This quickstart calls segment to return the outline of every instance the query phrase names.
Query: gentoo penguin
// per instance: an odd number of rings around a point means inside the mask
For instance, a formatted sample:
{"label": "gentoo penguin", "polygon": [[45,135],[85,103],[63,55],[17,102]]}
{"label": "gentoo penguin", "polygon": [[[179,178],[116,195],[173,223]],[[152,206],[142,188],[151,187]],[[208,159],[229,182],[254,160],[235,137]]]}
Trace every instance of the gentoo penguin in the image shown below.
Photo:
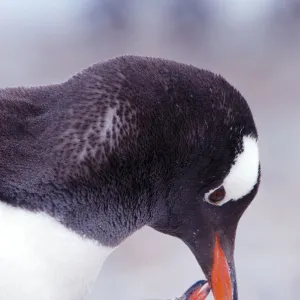
{"label": "gentoo penguin", "polygon": [[222,77],[195,67],[163,59],[132,56],[122,56],[91,66],[61,84],[27,88],[7,88],[0,91],[0,300],[80,300],[85,298],[109,253],[135,232],[145,226],[150,226],[158,231],[181,239],[190,249],[199,263],[217,300],[238,300],[234,258],[234,243],[238,221],[257,193],[260,179],[260,167],[256,127],[249,107],[241,94]]}

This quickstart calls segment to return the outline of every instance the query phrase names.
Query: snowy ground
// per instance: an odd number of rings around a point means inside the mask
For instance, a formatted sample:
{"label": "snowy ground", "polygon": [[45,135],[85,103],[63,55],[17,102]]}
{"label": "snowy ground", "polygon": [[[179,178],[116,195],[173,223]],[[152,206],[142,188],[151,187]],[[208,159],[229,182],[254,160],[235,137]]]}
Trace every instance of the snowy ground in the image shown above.
{"label": "snowy ground", "polygon": [[[223,75],[241,91],[251,105],[259,130],[263,177],[261,189],[257,198],[240,221],[236,245],[236,261],[240,299],[246,300],[281,299],[297,299],[300,276],[300,235],[298,231],[300,204],[298,192],[300,161],[300,141],[299,137],[300,119],[299,79],[300,61],[300,24],[288,23],[284,18],[268,27],[260,16],[259,23],[250,17],[245,24],[223,21],[218,25],[215,19],[211,31],[198,32],[199,38],[189,42],[172,41],[160,6],[151,8],[157,18],[156,20],[141,12],[136,20],[137,24],[126,33],[91,30],[85,21],[83,8],[74,1],[15,1],[0,2],[0,87],[10,86],[48,84],[61,81],[82,68],[94,62],[125,53],[167,57],[210,69]],[[146,228],[133,236],[112,254],[106,263],[95,288],[88,300],[111,299],[133,300],[150,299],[169,299],[180,296],[194,281],[205,278],[188,249],[179,241]]]}

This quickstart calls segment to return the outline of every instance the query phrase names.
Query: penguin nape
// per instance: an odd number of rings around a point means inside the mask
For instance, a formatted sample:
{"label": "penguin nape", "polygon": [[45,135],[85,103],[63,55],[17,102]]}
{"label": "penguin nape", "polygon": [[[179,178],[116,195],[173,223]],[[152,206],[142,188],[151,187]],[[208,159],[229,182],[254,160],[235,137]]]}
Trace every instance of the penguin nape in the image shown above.
{"label": "penguin nape", "polygon": [[150,226],[158,231],[181,239],[191,250],[202,269],[217,300],[238,300],[234,258],[234,245],[238,221],[257,193],[260,180],[260,168],[257,131],[251,111],[242,95],[222,77],[206,70],[164,59],[134,56],[122,56],[89,67],[63,83],[41,87],[0,89],[0,299],[11,300],[82,300],[95,280],[106,257],[130,235],[145,226]]}

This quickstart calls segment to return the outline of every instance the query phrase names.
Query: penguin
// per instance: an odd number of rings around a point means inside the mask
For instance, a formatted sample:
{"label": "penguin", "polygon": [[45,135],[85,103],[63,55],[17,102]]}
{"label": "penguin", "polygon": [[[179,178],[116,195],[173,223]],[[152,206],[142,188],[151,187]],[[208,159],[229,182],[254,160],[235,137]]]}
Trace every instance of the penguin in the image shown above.
{"label": "penguin", "polygon": [[85,299],[109,254],[131,235],[146,226],[179,239],[189,247],[203,271],[216,300],[238,300],[238,293],[234,259],[235,236],[239,220],[257,193],[260,181],[260,166],[257,129],[249,106],[241,93],[220,75],[182,63],[160,58],[126,55],[113,58],[90,66],[61,83],[47,86],[6,88],[0,91],[0,299],[13,300],[80,300]]}

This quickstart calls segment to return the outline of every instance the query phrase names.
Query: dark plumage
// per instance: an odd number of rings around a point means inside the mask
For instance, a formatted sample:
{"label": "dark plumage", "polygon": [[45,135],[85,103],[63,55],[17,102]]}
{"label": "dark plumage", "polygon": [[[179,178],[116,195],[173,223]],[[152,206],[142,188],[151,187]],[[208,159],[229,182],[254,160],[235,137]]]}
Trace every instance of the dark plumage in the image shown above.
{"label": "dark plumage", "polygon": [[[212,224],[223,224],[226,230],[235,230],[238,219],[256,194],[258,183],[243,200],[226,203],[223,207],[213,206],[201,200],[204,194],[221,183],[233,164],[237,154],[243,151],[242,137],[248,135],[257,138],[257,133],[250,109],[240,93],[223,78],[208,71],[162,59],[124,56],[94,65],[61,84],[34,88],[13,88],[0,90],[0,199],[8,204],[36,211],[44,211],[78,233],[108,246],[116,246],[138,229],[147,225],[165,233],[179,237],[190,246],[192,242],[190,225],[195,218],[199,219],[199,230],[203,232]],[[212,260],[208,250],[207,255],[197,260]],[[204,270],[209,276],[210,268],[203,265]],[[197,231],[195,235],[202,239],[202,235]]]}

